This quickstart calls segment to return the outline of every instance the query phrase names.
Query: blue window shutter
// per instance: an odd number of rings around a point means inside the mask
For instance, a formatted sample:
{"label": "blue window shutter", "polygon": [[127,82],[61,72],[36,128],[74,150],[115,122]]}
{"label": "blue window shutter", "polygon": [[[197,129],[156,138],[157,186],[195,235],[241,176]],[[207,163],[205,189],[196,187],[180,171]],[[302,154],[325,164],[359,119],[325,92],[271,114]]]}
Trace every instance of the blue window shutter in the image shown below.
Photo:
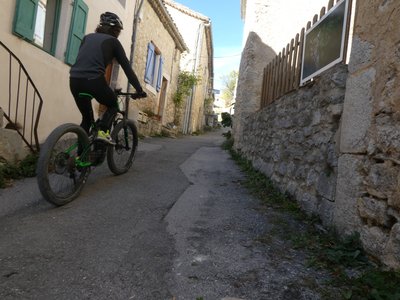
{"label": "blue window shutter", "polygon": [[39,0],[17,0],[15,13],[14,17],[14,21],[13,32],[17,35],[22,37],[30,41],[33,41],[38,5]]}
{"label": "blue window shutter", "polygon": [[154,66],[155,52],[155,48],[153,44],[149,42],[148,47],[147,61],[146,63],[145,76],[144,81],[147,83],[151,84],[153,80],[154,76]]}
{"label": "blue window shutter", "polygon": [[70,65],[74,64],[80,47],[81,42],[85,34],[88,12],[88,7],[83,0],[75,0],[73,10],[68,41],[65,62]]}
{"label": "blue window shutter", "polygon": [[160,57],[158,73],[156,88],[157,93],[161,88],[162,78],[162,72],[164,61],[163,57],[161,55]]}

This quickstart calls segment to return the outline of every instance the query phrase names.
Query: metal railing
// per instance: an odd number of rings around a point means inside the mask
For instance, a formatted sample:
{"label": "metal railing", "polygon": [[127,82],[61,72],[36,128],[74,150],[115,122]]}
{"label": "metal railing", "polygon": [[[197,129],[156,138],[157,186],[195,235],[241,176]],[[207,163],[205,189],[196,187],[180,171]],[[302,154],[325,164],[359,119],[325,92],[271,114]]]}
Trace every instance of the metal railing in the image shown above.
{"label": "metal railing", "polygon": [[0,40],[0,61],[2,68],[0,71],[0,75],[2,82],[0,83],[3,88],[0,95],[0,108],[4,111],[4,116],[8,123],[5,127],[16,130],[26,145],[34,152],[39,151],[39,141],[37,131],[41,113],[43,102],[42,98],[36,87],[24,66],[17,56]]}

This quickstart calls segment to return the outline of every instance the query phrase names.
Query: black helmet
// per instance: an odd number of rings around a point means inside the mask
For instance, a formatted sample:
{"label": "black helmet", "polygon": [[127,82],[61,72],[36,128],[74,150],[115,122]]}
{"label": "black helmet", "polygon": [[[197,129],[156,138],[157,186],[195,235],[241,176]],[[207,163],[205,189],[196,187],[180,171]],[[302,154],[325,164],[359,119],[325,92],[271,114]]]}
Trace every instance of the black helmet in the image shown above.
{"label": "black helmet", "polygon": [[123,29],[123,24],[119,17],[115,14],[110,12],[106,12],[100,15],[100,25],[108,25],[112,27],[117,27],[115,28]]}

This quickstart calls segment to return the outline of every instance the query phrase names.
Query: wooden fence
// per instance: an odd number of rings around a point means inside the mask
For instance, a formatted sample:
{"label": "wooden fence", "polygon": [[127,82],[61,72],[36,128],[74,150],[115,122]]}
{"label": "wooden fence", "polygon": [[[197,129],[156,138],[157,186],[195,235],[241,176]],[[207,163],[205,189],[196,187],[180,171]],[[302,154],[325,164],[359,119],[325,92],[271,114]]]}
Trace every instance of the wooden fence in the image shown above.
{"label": "wooden fence", "polygon": [[[304,38],[306,30],[307,30],[325,15],[334,5],[335,0],[329,0],[328,6],[321,9],[320,14],[315,15],[312,22],[308,21],[306,28],[302,28],[301,32],[293,39],[291,41],[264,69],[262,86],[261,101],[261,108],[265,107],[288,92],[298,89],[300,85],[301,67]],[[352,0],[347,0],[349,1],[348,5],[347,24],[345,31],[345,42],[344,57],[346,56],[347,50],[348,37],[349,19],[351,15],[351,8]],[[336,0],[337,4],[340,0]]]}

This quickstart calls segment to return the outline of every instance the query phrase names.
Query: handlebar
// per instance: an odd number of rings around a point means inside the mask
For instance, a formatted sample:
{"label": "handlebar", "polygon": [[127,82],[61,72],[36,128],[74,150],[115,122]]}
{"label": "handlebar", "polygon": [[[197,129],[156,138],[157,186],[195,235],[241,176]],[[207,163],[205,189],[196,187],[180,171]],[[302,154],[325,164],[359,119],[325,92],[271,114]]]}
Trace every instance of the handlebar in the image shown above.
{"label": "handlebar", "polygon": [[135,93],[122,92],[121,90],[115,90],[115,93],[119,96],[129,96],[133,99],[135,99],[146,98],[147,96],[148,95],[144,92],[140,93],[135,92]]}

